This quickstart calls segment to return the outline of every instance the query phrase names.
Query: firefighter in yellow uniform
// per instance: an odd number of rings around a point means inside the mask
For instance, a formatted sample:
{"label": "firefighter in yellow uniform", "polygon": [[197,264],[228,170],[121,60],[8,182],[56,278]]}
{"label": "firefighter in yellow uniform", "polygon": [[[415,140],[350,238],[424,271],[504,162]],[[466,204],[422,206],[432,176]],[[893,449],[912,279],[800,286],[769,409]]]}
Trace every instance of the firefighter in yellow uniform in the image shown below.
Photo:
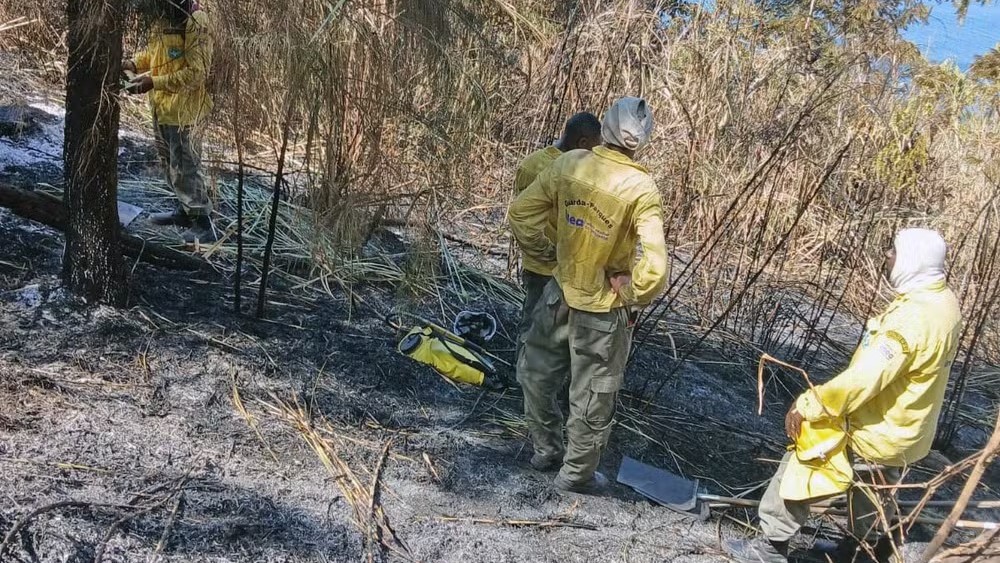
{"label": "firefighter in yellow uniform", "polygon": [[[810,504],[838,493],[861,490],[852,474],[857,467],[873,467],[890,485],[898,480],[902,468],[922,460],[930,451],[951,368],[958,348],[962,324],[958,299],[947,286],[945,268],[946,244],[937,232],[924,229],[906,229],[899,232],[886,256],[886,276],[898,296],[881,315],[869,320],[861,342],[845,372],[799,396],[786,417],[786,432],[796,444],[796,450],[784,457],[759,506],[762,538],[726,542],[725,549],[736,561],[777,563],[787,561],[787,543],[807,520]],[[849,495],[852,515],[851,532],[856,540],[869,540],[879,534],[875,494],[864,490]],[[818,444],[828,440],[827,454],[821,457],[803,456],[804,446]]]}
{"label": "firefighter in yellow uniform", "polygon": [[[514,186],[515,196],[521,193],[534,181],[538,174],[565,152],[576,149],[590,150],[600,142],[601,134],[601,123],[595,115],[587,112],[582,112],[574,115],[567,120],[561,137],[554,144],[533,152],[522,161],[516,172]],[[518,351],[531,323],[531,314],[552,274],[555,264],[551,262],[542,262],[524,254],[522,258],[522,284],[525,294],[519,327]],[[554,237],[555,223],[554,218],[548,228],[549,237]]]}
{"label": "firefighter in yellow uniform", "polygon": [[[664,287],[668,270],[661,201],[657,188],[647,171],[633,160],[635,152],[648,142],[654,122],[645,100],[625,97],[610,107],[602,122],[603,147],[566,152],[541,173],[513,204],[509,213],[512,230],[525,255],[544,263],[555,263],[553,278],[544,289],[518,360],[517,374],[523,390],[525,415],[534,449],[532,464],[537,469],[560,469],[554,485],[564,490],[592,494],[601,492],[609,482],[597,469],[610,430],[631,342],[630,307],[650,302]],[[566,426],[567,444],[562,443],[562,414],[555,402],[566,376],[570,377],[570,416]],[[554,213],[557,220],[554,234],[546,229]]]}
{"label": "firefighter in yellow uniform", "polygon": [[146,49],[123,63],[123,69],[140,74],[129,91],[137,95],[151,92],[150,100],[157,151],[168,183],[179,201],[174,211],[152,215],[151,220],[156,225],[176,225],[188,228],[181,236],[187,243],[216,241],[217,236],[210,217],[212,206],[201,169],[201,151],[198,127],[211,110],[212,103],[206,87],[213,51],[209,17],[194,0],[157,0],[158,12],[155,16]]}

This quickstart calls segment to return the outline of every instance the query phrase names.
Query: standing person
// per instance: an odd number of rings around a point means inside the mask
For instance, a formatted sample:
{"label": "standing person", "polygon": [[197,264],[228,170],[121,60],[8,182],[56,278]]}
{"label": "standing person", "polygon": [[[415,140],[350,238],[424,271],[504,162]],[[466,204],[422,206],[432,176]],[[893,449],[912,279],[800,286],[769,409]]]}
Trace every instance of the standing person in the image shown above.
{"label": "standing person", "polygon": [[209,17],[194,0],[154,0],[157,11],[146,49],[123,63],[123,69],[140,74],[129,89],[129,93],[142,94],[149,93],[157,151],[168,183],[179,201],[176,209],[170,212],[153,214],[150,221],[160,226],[175,225],[188,228],[182,235],[186,243],[217,241],[217,236],[210,217],[212,206],[201,169],[201,146],[198,129],[211,109],[212,102],[206,88],[213,50]]}
{"label": "standing person", "polygon": [[[518,377],[524,393],[524,409],[534,449],[531,465],[540,470],[560,469],[554,485],[566,491],[597,494],[607,487],[608,480],[596,470],[609,435],[631,343],[630,305],[649,303],[664,287],[668,269],[660,195],[649,173],[632,158],[649,141],[654,121],[645,100],[629,97],[618,100],[606,113],[602,126],[603,145],[590,151],[572,150],[559,157],[516,199],[509,212],[512,231],[525,254],[544,263],[556,262],[552,281],[546,284],[518,361]],[[565,377],[570,376],[570,416],[566,426],[568,445],[562,445],[562,414],[555,401]],[[545,229],[554,213],[557,220],[554,238]]]}
{"label": "standing person", "polygon": [[[923,459],[930,451],[951,368],[958,347],[962,325],[959,302],[946,283],[945,263],[946,245],[939,233],[924,229],[904,229],[896,235],[893,247],[886,252],[885,276],[898,296],[881,315],[869,320],[861,342],[846,370],[826,383],[800,395],[786,415],[786,435],[796,443],[796,451],[785,456],[764,495],[759,510],[762,537],[751,540],[730,540],[723,548],[737,561],[775,563],[787,562],[788,542],[806,521],[811,504],[852,487],[854,459],[874,465],[890,485],[899,480],[900,469]],[[851,533],[858,541],[872,538],[877,530],[876,503],[862,490],[850,489]],[[805,459],[802,453],[817,436],[824,436],[828,444],[823,458]],[[891,503],[886,503],[885,513],[891,517]]]}
{"label": "standing person", "polygon": [[[574,115],[566,121],[562,135],[554,144],[533,152],[522,161],[517,170],[514,184],[515,196],[520,194],[534,181],[538,174],[564,153],[576,149],[590,150],[600,144],[601,132],[601,124],[596,116],[588,112],[582,112]],[[531,314],[552,274],[555,264],[551,262],[544,262],[522,253],[522,286],[525,292],[525,297],[522,309],[517,346],[518,356],[531,321]],[[554,238],[555,232],[554,218],[545,229],[550,239]]]}

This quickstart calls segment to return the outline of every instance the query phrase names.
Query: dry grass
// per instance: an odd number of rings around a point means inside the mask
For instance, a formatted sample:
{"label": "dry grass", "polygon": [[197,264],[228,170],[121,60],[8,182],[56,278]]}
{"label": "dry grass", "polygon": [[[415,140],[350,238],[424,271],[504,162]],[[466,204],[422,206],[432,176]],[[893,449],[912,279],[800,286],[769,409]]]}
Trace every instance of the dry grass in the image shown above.
{"label": "dry grass", "polygon": [[[343,458],[341,451],[346,439],[326,420],[314,421],[311,413],[296,402],[275,401],[264,405],[272,415],[288,423],[316,454],[353,510],[353,521],[365,540],[367,561],[383,561],[383,549],[392,552],[398,560],[410,561],[409,550],[391,527],[389,519],[379,501],[379,490],[381,477],[392,443],[391,439],[384,444],[372,467],[360,467],[357,471]],[[364,474],[368,477],[368,482],[361,481]]]}
{"label": "dry grass", "polygon": [[[217,26],[217,109],[209,131],[233,162],[237,147],[245,163],[274,170],[284,130],[290,131],[285,168],[289,199],[279,220],[276,254],[308,268],[299,285],[335,290],[341,281],[385,281],[406,295],[434,295],[446,310],[440,287],[447,284],[459,298],[470,295],[468,279],[507,301],[520,297],[509,285],[466,269],[443,242],[446,235],[474,243],[473,250],[507,247],[505,215],[516,160],[556,134],[564,116],[579,110],[601,111],[620,94],[642,95],[649,100],[659,125],[652,146],[639,156],[657,178],[668,214],[668,237],[677,258],[669,291],[640,327],[638,342],[662,341],[679,316],[693,338],[672,348],[680,366],[707,344],[744,361],[748,378],[759,352],[773,351],[804,366],[843,352],[829,335],[836,312],[862,318],[878,310],[888,295],[877,283],[882,251],[897,228],[920,224],[940,229],[951,244],[951,282],[962,299],[967,322],[961,365],[943,429],[953,434],[964,389],[996,378],[971,374],[980,361],[1000,361],[1000,333],[992,325],[1000,300],[997,253],[1000,249],[998,90],[993,56],[982,59],[969,75],[949,66],[928,64],[896,31],[924,14],[920,5],[863,0],[842,11],[830,0],[790,4],[772,11],[751,0],[720,0],[712,12],[687,4],[610,0],[552,4],[532,1],[464,3],[453,0],[253,3],[251,8],[234,0],[205,0]],[[0,1],[0,22],[23,16],[32,22],[0,35],[4,47],[27,47],[40,66],[59,64],[61,12]],[[412,254],[400,263],[364,257],[363,246],[377,226],[386,222],[411,226]],[[248,203],[250,233],[265,219],[266,204]],[[142,44],[141,24],[129,33],[128,45]],[[221,184],[219,197],[232,201],[233,187]],[[230,252],[231,238],[210,253]]]}

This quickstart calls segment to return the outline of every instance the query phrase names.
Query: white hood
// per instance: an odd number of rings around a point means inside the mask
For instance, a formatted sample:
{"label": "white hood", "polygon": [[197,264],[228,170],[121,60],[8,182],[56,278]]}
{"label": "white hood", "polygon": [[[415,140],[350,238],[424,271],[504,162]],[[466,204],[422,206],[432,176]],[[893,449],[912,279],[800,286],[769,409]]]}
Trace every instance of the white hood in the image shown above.
{"label": "white hood", "polygon": [[606,112],[602,124],[602,139],[607,143],[629,150],[637,150],[644,146],[649,141],[654,125],[652,113],[645,100],[641,98],[631,97],[625,97],[616,101]]}
{"label": "white hood", "polygon": [[902,229],[897,233],[894,243],[896,257],[894,266],[890,274],[889,281],[893,289],[901,295],[946,279],[945,262],[947,247],[945,241],[939,233],[933,230],[918,228]]}

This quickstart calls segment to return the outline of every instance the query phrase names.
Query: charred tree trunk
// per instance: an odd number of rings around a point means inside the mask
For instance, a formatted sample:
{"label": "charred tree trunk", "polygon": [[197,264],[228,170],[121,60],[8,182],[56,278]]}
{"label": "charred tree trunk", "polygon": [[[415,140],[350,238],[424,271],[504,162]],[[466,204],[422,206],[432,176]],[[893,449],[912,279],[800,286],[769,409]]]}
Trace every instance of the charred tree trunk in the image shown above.
{"label": "charred tree trunk", "polygon": [[118,89],[122,53],[123,1],[67,0],[68,44],[64,162],[66,186],[65,199],[68,215],[62,280],[70,290],[88,299],[118,305],[124,304],[126,293],[125,272],[119,240],[120,227],[117,212],[117,161],[119,116]]}

